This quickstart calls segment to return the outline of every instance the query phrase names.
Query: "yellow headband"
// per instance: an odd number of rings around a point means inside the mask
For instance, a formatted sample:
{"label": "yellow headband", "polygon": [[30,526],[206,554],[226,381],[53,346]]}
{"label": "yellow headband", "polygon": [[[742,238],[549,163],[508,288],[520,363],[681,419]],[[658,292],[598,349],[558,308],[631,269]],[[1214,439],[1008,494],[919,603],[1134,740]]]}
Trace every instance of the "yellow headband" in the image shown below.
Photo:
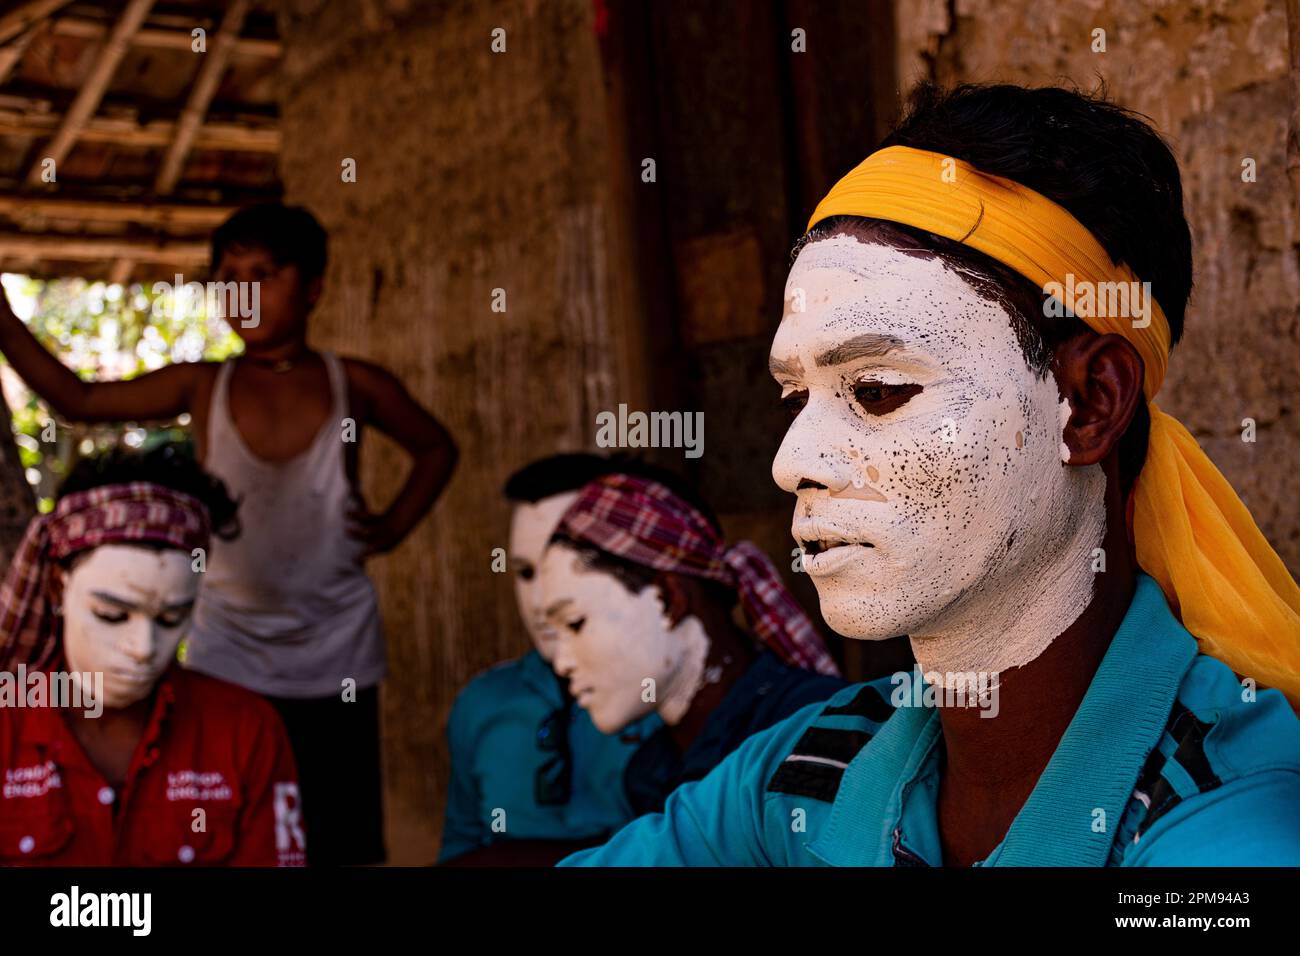
{"label": "yellow headband", "polygon": [[[1138,279],[1127,266],[1114,264],[1096,238],[1063,207],[1014,181],[982,173],[961,159],[896,145],[874,153],[839,181],[818,205],[808,225],[839,215],[886,220],[922,229],[977,249],[1054,294],[1095,332],[1119,334],[1134,346],[1145,364],[1144,389],[1152,422],[1147,458],[1134,491],[1133,531],[1139,565],[1157,580],[1176,614],[1206,652],[1224,661],[1238,673],[1283,690],[1294,705],[1300,703],[1300,590],[1229,484],[1182,425],[1151,402],[1164,380],[1170,345],[1169,325],[1157,302],[1148,296],[1149,316],[1097,315],[1098,290],[1109,289],[1104,283],[1134,283]],[[1079,301],[1090,292],[1093,301]]]}

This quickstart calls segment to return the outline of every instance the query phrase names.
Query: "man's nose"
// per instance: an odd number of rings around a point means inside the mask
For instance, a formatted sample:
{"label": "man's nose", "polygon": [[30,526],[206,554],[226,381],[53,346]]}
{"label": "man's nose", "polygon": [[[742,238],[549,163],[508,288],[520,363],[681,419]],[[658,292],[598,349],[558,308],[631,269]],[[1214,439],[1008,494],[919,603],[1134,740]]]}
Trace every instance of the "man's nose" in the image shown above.
{"label": "man's nose", "polygon": [[132,615],[131,619],[125,624],[126,632],[122,647],[127,656],[137,663],[145,664],[152,660],[158,643],[157,625],[152,619],[139,615]]}
{"label": "man's nose", "polygon": [[814,408],[806,407],[792,422],[773,461],[772,470],[773,479],[780,488],[791,493],[808,488],[826,488],[833,494],[845,488],[852,479],[848,465],[847,445],[837,440],[836,429],[825,416],[819,416]]}
{"label": "man's nose", "polygon": [[557,630],[555,634],[555,649],[552,661],[553,668],[559,676],[567,679],[571,674],[575,663],[572,656],[569,642],[562,633]]}

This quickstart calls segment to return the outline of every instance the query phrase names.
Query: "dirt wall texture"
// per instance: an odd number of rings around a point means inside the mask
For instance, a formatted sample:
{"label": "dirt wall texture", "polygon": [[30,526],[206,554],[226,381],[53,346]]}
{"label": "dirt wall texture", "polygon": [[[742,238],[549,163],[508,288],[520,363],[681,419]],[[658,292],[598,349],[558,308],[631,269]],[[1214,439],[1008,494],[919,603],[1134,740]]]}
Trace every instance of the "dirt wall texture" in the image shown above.
{"label": "dirt wall texture", "polygon": [[[639,374],[627,357],[645,350],[635,339],[637,296],[629,290],[609,200],[598,52],[588,3],[336,3],[302,0],[281,17],[286,56],[282,101],[286,200],[311,207],[329,231],[331,247],[325,294],[312,321],[313,343],[383,364],[450,428],[464,451],[458,471],[433,514],[398,551],[372,563],[389,640],[391,674],[383,689],[383,710],[390,855],[395,862],[428,862],[435,853],[446,779],[445,722],[453,695],[474,673],[527,649],[507,574],[493,573],[491,550],[506,546],[508,515],[499,491],[510,471],[534,457],[591,444],[595,412],[628,400]],[[385,439],[364,449],[362,482],[372,508],[393,494],[404,471],[402,457]],[[491,52],[492,30],[505,27],[505,53]],[[343,162],[355,159],[355,182],[343,182]]]}
{"label": "dirt wall texture", "polygon": [[[1300,396],[1295,370],[1300,366],[1300,232],[1287,174],[1286,142],[1292,105],[1285,5],[1277,0],[1194,2],[1152,0],[1065,0],[1048,4],[1027,0],[921,0],[896,5],[900,89],[925,76],[946,84],[962,82],[1071,83],[1090,90],[1103,80],[1113,100],[1147,115],[1171,144],[1182,168],[1186,211],[1193,235],[1195,285],[1181,343],[1175,348],[1159,404],[1188,427],[1245,501],[1262,529],[1294,574],[1300,571],[1300,507],[1295,478],[1300,446],[1295,417]],[[1255,422],[1255,442],[1243,441],[1245,419]],[[1243,181],[1246,160],[1253,160],[1254,182]],[[1097,30],[1104,30],[1105,52],[1096,52]]]}

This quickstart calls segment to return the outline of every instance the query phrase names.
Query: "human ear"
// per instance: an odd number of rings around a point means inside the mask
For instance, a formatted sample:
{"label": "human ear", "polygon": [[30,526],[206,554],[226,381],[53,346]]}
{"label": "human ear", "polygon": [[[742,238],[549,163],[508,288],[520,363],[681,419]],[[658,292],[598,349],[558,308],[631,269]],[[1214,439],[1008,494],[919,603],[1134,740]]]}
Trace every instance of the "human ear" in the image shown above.
{"label": "human ear", "polygon": [[675,627],[682,620],[686,617],[690,609],[690,600],[680,576],[660,571],[656,575],[652,585],[658,589],[663,606],[671,627]]}
{"label": "human ear", "polygon": [[1117,447],[1143,398],[1144,363],[1134,347],[1121,336],[1114,334],[1097,335],[1089,332],[1073,337],[1057,347],[1052,365],[1061,396],[1068,401],[1070,414],[1063,431],[1062,439],[1070,453],[1068,465],[1085,466],[1103,462]]}

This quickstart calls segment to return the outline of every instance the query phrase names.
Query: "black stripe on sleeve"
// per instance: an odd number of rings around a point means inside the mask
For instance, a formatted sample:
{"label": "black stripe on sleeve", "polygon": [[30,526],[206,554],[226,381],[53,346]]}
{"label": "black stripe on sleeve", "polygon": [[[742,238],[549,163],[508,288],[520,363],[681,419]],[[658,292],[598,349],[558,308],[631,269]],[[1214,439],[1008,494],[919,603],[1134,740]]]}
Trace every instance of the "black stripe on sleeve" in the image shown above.
{"label": "black stripe on sleeve", "polygon": [[810,797],[828,802],[833,801],[846,766],[869,741],[872,735],[863,731],[810,727],[799,740],[793,751],[782,763],[766,787],[770,791]]}
{"label": "black stripe on sleeve", "polygon": [[822,715],[845,715],[860,716],[881,725],[893,715],[895,709],[880,693],[874,686],[868,685],[862,687],[851,701],[844,705],[827,707]]}

